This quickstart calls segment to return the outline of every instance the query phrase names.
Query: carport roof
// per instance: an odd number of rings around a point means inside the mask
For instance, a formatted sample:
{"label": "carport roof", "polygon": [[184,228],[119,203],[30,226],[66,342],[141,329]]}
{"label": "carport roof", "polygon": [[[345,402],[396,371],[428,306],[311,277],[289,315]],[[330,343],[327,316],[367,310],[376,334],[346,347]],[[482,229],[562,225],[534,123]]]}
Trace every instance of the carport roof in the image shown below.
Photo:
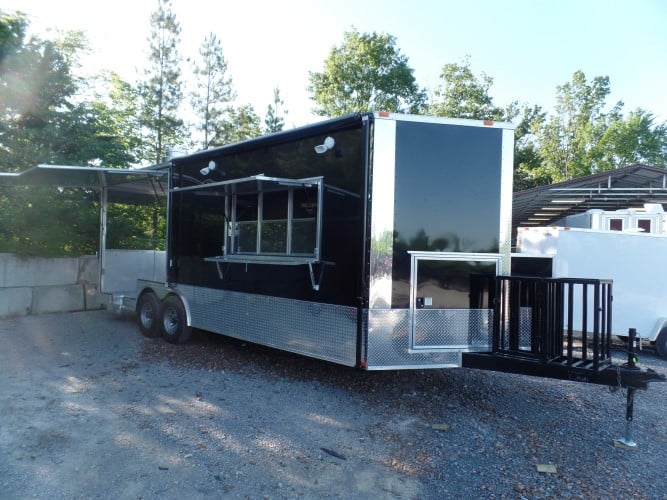
{"label": "carport roof", "polygon": [[526,226],[547,226],[566,216],[582,212],[591,209],[614,210],[637,207],[642,207],[644,203],[654,203],[667,204],[667,169],[640,164],[630,166],[558,183],[517,192],[513,197],[513,227]]}

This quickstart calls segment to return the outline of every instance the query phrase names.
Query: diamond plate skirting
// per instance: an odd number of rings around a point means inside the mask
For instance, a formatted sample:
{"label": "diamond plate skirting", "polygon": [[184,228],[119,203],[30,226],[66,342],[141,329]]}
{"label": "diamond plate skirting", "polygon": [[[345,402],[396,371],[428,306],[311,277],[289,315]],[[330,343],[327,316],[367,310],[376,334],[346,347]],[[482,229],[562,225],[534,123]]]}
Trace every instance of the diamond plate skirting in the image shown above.
{"label": "diamond plate skirting", "polygon": [[[183,285],[179,285],[178,291],[187,303],[193,327],[300,354],[349,366],[356,365],[357,308]],[[424,316],[422,319],[436,322],[435,328],[420,335],[417,327],[415,349],[410,350],[411,334],[410,311],[406,309],[363,310],[361,321],[365,338],[362,344],[362,359],[366,358],[368,370],[412,368],[461,367],[461,352],[486,348],[488,343],[484,329],[478,331],[479,337],[469,336],[470,323],[486,322],[486,316],[468,318],[463,332],[460,322],[449,335],[441,329],[442,318]],[[437,345],[438,350],[429,351],[425,346]]]}
{"label": "diamond plate skirting", "polygon": [[471,349],[480,348],[489,349],[491,345],[493,310],[489,309],[415,309],[414,349],[443,348],[460,348]]}
{"label": "diamond plate skirting", "polygon": [[414,368],[461,367],[461,350],[428,352],[417,352],[409,350],[411,325],[410,324],[410,311],[405,309],[368,310],[367,357],[368,369],[372,370],[389,369]]}
{"label": "diamond plate skirting", "polygon": [[187,301],[190,309],[191,321],[193,327],[222,334],[260,344],[350,366],[356,365],[357,309],[350,307],[302,301],[291,299],[242,293],[184,285],[179,285],[178,290]]}

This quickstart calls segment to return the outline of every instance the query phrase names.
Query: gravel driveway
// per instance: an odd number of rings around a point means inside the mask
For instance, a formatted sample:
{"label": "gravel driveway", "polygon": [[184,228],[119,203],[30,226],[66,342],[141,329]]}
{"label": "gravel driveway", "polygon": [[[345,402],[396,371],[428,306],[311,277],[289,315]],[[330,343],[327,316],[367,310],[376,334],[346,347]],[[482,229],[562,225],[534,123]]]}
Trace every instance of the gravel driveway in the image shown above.
{"label": "gravel driveway", "polygon": [[[362,372],[197,331],[187,345],[179,346],[141,337],[132,320],[101,311],[25,317],[0,321],[0,498],[9,498],[447,498],[667,498],[667,434],[665,430],[667,383],[653,384],[648,391],[638,391],[635,409],[635,437],[639,449],[629,451],[612,447],[612,440],[623,436],[625,397],[600,386],[463,369],[389,372]],[[646,350],[640,356],[641,364],[667,374],[667,363]],[[555,472],[538,472],[537,465],[553,465]]]}

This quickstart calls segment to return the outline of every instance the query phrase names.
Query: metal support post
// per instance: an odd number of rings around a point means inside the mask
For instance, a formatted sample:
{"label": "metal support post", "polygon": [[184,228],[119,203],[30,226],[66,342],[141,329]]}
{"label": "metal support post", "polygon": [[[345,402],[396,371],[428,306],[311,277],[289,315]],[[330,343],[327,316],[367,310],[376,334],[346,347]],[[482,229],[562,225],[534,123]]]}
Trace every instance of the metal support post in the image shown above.
{"label": "metal support post", "polygon": [[[626,409],[626,419],[625,434],[624,438],[614,441],[614,446],[627,449],[636,449],[637,445],[633,438],[633,416],[635,388],[630,386],[627,390]],[[628,334],[628,362],[623,366],[627,369],[637,369],[636,365],[637,359],[635,348],[636,329],[630,327]]]}

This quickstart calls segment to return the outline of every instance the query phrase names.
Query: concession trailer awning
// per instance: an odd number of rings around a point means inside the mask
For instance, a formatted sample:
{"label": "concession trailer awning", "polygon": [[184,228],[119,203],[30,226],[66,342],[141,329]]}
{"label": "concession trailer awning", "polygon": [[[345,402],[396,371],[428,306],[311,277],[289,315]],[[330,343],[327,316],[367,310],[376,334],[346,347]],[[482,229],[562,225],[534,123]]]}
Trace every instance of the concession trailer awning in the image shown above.
{"label": "concession trailer awning", "polygon": [[162,167],[145,168],[139,169],[84,166],[66,166],[41,164],[21,172],[0,172],[0,187],[9,186],[40,186],[69,187],[99,190],[106,187],[107,202],[138,204],[149,203],[157,197],[166,197],[168,170]]}

